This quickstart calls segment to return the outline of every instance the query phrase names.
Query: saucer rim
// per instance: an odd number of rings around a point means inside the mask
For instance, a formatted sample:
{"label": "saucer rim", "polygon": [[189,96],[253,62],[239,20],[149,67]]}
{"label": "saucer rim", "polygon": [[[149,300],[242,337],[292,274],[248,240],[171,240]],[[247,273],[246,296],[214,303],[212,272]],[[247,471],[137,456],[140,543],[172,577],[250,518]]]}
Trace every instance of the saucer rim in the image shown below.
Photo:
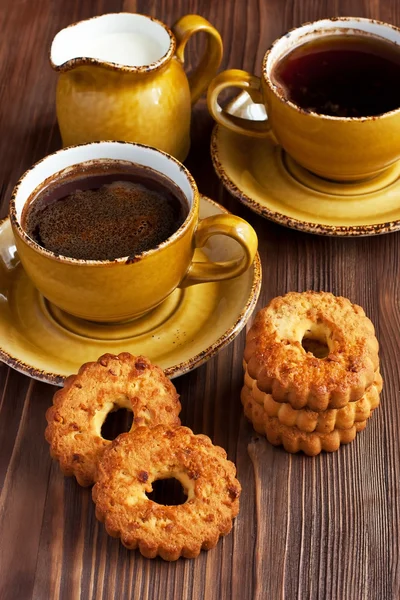
{"label": "saucer rim", "polygon": [[[217,175],[220,179],[225,189],[246,206],[259,215],[280,225],[303,232],[324,236],[341,237],[362,237],[382,235],[400,230],[400,219],[392,221],[367,225],[354,225],[350,226],[342,225],[337,226],[319,223],[313,223],[294,218],[281,212],[274,211],[266,206],[262,206],[260,203],[249,196],[234,183],[227,174],[219,155],[218,142],[218,134],[220,129],[227,129],[215,123],[211,137],[210,150],[213,167]],[[239,100],[241,96],[244,96],[245,92],[241,92],[230,101],[226,109],[229,111]]]}
{"label": "saucer rim", "polygon": [[[167,368],[163,370],[167,376],[172,379],[187,373],[204,364],[236,338],[245,326],[250,318],[257,304],[261,290],[262,278],[262,271],[261,260],[257,250],[253,263],[250,268],[253,268],[253,279],[247,300],[233,325],[227,329],[223,335],[205,349],[187,360]],[[0,361],[18,372],[28,376],[35,380],[58,386],[62,386],[67,376],[36,368],[13,356],[8,352],[2,348],[0,342]],[[204,195],[199,193],[200,202],[203,200],[217,207],[222,213],[231,214],[224,206]],[[10,221],[8,216],[0,220],[0,228],[4,225],[6,221]],[[11,228],[11,221],[9,225]]]}

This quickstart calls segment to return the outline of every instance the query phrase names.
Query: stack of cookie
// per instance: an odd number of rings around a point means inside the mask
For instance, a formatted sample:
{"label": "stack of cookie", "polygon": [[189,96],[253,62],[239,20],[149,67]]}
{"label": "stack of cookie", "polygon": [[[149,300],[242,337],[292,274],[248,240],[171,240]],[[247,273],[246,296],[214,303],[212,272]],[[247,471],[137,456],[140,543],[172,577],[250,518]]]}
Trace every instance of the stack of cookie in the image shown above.
{"label": "stack of cookie", "polygon": [[[189,428],[180,426],[179,414],[181,407],[176,389],[160,368],[154,365],[145,357],[122,353],[117,356],[109,354],[101,356],[98,361],[83,364],[77,375],[67,377],[63,389],[56,393],[46,415],[48,424],[45,434],[52,455],[59,463],[63,474],[73,476],[85,487],[94,483],[92,495],[96,506],[96,515],[111,536],[120,537],[123,544],[130,549],[138,548],[145,557],[152,558],[158,555],[169,561],[176,560],[181,556],[194,559],[201,551],[213,548],[221,537],[231,530],[232,520],[238,513],[241,488],[237,479],[235,465],[227,459],[226,451],[213,444],[207,436],[194,434]],[[153,491],[152,485],[156,480],[176,478],[182,485],[187,501],[180,505],[168,506],[153,501],[147,495]],[[121,434],[112,442],[102,436],[102,426],[108,413],[123,407],[133,412],[133,423],[130,432]]]}
{"label": "stack of cookie", "polygon": [[336,451],[342,443],[351,442],[359,431],[364,429],[373,411],[379,404],[379,397],[382,387],[382,380],[379,370],[378,344],[372,322],[367,318],[362,308],[352,303],[347,299],[323,292],[292,293],[273,299],[268,306],[259,312],[248,334],[244,356],[245,377],[241,397],[245,413],[258,433],[264,434],[272,445],[283,445],[286,450],[293,453],[300,451],[312,456],[323,451]]}

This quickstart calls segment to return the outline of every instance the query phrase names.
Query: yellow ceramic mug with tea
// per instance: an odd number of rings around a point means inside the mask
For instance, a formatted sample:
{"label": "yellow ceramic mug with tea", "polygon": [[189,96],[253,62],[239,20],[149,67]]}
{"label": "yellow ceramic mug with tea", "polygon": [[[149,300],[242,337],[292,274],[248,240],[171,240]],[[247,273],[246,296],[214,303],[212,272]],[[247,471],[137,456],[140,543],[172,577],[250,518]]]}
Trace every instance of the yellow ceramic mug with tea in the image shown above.
{"label": "yellow ceramic mug with tea", "polygon": [[[196,15],[187,15],[178,20],[171,30],[163,23],[151,17],[132,13],[114,13],[100,16],[76,23],[60,31],[55,37],[51,47],[50,58],[52,66],[59,74],[56,97],[57,117],[64,146],[109,139],[137,142],[156,147],[182,160],[187,156],[190,144],[191,107],[199,98],[217,72],[222,56],[222,42],[218,31],[203,17]],[[183,68],[185,46],[190,37],[196,32],[206,32],[208,43],[203,57],[188,79]]]}
{"label": "yellow ceramic mug with tea", "polygon": [[[361,180],[373,177],[400,159],[400,106],[394,88],[398,80],[398,69],[400,62],[400,30],[394,26],[370,19],[341,17],[308,23],[289,32],[274,43],[264,56],[261,79],[243,70],[232,69],[221,73],[210,83],[208,94],[208,105],[210,113],[217,122],[236,132],[251,136],[264,137],[273,133],[284,150],[303,167],[324,178],[341,181]],[[312,105],[305,108],[291,100],[290,93],[278,84],[276,74],[286,57],[295,49],[318,43],[321,49],[324,40],[339,39],[353,38],[354,42],[363,44],[366,51],[373,55],[375,51],[393,59],[395,76],[386,78],[386,85],[376,93],[376,87],[381,81],[379,70],[373,62],[366,69],[363,87],[366,91],[365,96],[375,93],[375,103],[383,107],[382,113],[354,115],[352,111],[347,115],[326,114]],[[247,120],[230,114],[219,105],[218,96],[226,87],[237,87],[247,91],[254,102],[264,104],[269,118],[264,121]],[[391,93],[395,103],[387,109],[384,102]],[[337,86],[343,85],[339,76]],[[315,76],[315,71],[311,71],[310,76]],[[365,45],[372,45],[370,51]],[[354,79],[359,75],[355,70]],[[354,84],[350,77],[349,84]]]}

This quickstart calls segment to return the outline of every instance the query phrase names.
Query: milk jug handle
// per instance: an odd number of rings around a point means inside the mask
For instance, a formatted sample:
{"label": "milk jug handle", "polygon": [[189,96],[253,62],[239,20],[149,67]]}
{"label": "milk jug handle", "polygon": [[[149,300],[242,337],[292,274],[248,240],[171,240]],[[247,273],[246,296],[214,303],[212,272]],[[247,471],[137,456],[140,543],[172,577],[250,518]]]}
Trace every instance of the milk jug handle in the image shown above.
{"label": "milk jug handle", "polygon": [[202,31],[207,33],[207,46],[205,52],[198,65],[188,77],[192,104],[196,103],[202,94],[207,88],[210,82],[216,74],[222,59],[223,48],[221,36],[215,28],[205,19],[199,15],[189,14],[179,19],[174,25],[172,29],[177,41],[176,57],[184,64],[184,54],[186,43],[193,34]]}

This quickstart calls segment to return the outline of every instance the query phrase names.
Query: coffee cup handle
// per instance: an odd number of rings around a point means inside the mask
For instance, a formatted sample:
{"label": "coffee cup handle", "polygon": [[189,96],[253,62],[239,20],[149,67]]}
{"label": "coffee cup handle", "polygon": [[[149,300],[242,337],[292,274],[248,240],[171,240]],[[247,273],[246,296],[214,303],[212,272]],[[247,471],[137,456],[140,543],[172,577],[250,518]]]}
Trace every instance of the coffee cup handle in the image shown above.
{"label": "coffee cup handle", "polygon": [[218,31],[204,18],[198,15],[190,14],[181,18],[173,25],[172,29],[177,41],[176,56],[183,64],[186,44],[193,34],[201,31],[207,33],[207,47],[203,56],[199,64],[188,77],[192,104],[195,104],[202,94],[207,88],[210,82],[215,75],[222,60],[223,48],[222,40]]}
{"label": "coffee cup handle", "polygon": [[256,121],[232,115],[222,108],[218,102],[219,94],[225,89],[229,87],[236,87],[246,91],[250,96],[253,102],[257,104],[264,104],[260,78],[253,75],[243,70],[235,69],[230,69],[218,74],[211,82],[208,89],[207,101],[209,112],[216,122],[237,133],[243,134],[253,137],[265,137],[271,134],[271,127],[268,120],[260,121]]}
{"label": "coffee cup handle", "polygon": [[187,273],[179,287],[183,288],[200,283],[231,279],[240,275],[250,267],[254,260],[257,251],[258,241],[256,233],[252,226],[244,220],[234,215],[228,214],[221,214],[208,217],[199,222],[195,235],[194,241],[196,248],[200,248],[204,247],[209,238],[215,235],[225,235],[237,241],[241,246],[243,250],[243,257],[222,262],[192,262]]}

